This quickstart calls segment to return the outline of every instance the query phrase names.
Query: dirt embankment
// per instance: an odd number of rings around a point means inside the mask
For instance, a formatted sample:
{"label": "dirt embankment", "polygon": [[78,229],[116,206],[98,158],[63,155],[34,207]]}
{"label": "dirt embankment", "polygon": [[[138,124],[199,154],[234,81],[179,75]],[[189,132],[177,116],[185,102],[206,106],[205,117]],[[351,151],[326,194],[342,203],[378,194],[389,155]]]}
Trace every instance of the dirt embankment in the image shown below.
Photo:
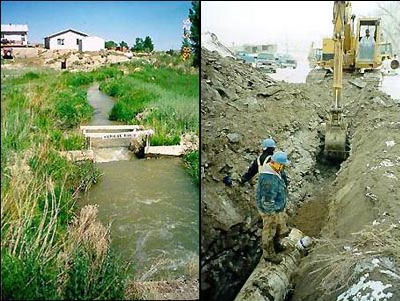
{"label": "dirt embankment", "polygon": [[137,59],[136,57],[132,58],[128,58],[124,53],[110,50],[105,50],[94,52],[80,52],[76,50],[52,50],[41,48],[13,48],[14,62],[2,65],[2,68],[14,68],[27,66],[42,67],[46,67],[61,71],[61,62],[66,61],[66,69],[70,71],[91,71],[101,66],[109,64],[126,62],[132,59]]}
{"label": "dirt embankment", "polygon": [[[202,295],[212,300],[232,300],[254,268],[261,256],[260,235],[261,221],[255,207],[254,195],[256,180],[252,180],[250,184],[240,186],[237,181],[260,152],[262,140],[271,135],[277,142],[278,149],[286,151],[292,161],[288,174],[290,179],[288,213],[291,217],[290,223],[309,235],[316,237],[348,238],[352,232],[361,230],[385,212],[398,217],[400,195],[395,193],[395,182],[400,176],[400,133],[399,108],[390,97],[371,86],[360,89],[348,83],[346,77],[344,81],[344,111],[349,127],[349,138],[351,145],[350,157],[340,166],[331,166],[319,158],[323,146],[324,130],[323,126],[333,98],[330,77],[316,84],[293,84],[277,82],[255,69],[231,58],[221,58],[218,54],[202,49],[201,99],[202,103],[202,258],[201,266]],[[298,283],[294,296],[300,300],[317,300],[323,292],[317,289],[302,292],[300,288],[313,278],[306,272],[299,271],[303,283]],[[228,175],[234,179],[233,187],[226,186],[221,179]],[[371,200],[371,196],[376,196],[376,201]],[[313,253],[306,260],[312,259]]]}

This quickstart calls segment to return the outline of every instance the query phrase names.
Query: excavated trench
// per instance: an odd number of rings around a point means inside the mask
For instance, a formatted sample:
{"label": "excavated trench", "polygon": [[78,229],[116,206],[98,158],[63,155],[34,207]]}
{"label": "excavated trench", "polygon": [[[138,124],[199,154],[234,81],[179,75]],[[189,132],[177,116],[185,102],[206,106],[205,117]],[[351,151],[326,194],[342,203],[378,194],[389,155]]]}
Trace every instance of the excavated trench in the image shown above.
{"label": "excavated trench", "polygon": [[[256,267],[261,257],[261,233],[262,223],[254,203],[255,179],[241,187],[237,181],[260,152],[260,141],[270,136],[276,139],[279,149],[287,152],[292,163],[288,170],[290,179],[288,207],[289,224],[299,229],[309,236],[331,240],[352,238],[351,234],[364,229],[387,212],[398,212],[398,195],[394,193],[400,169],[399,145],[399,104],[372,85],[361,89],[348,82],[353,78],[347,74],[344,80],[345,119],[348,124],[351,149],[348,159],[340,164],[332,164],[323,160],[321,155],[323,137],[322,124],[326,119],[332,97],[330,77],[317,84],[293,84],[275,81],[255,69],[202,49],[202,126],[202,189],[201,266],[202,298],[210,300],[233,300]],[[309,285],[316,278],[299,267],[297,274],[293,274],[289,286],[296,286],[287,300],[320,300],[320,295],[329,292],[318,284]],[[318,252],[312,252],[302,260],[300,265],[305,265],[319,256]],[[257,284],[262,297],[268,288],[262,279],[258,279]],[[227,175],[233,179],[233,185],[229,187],[222,181]],[[377,279],[395,286],[393,282],[380,275]],[[324,300],[334,300],[337,296],[335,291]]]}
{"label": "excavated trench", "polygon": [[[321,231],[326,224],[329,213],[329,195],[332,191],[332,184],[336,177],[338,171],[339,171],[341,162],[328,160],[323,156],[324,141],[321,139],[319,151],[313,160],[315,161],[314,174],[308,177],[309,181],[309,185],[307,190],[303,196],[301,202],[296,202],[297,205],[292,204],[288,206],[290,209],[289,218],[287,222],[288,226],[299,229],[305,235],[315,238],[321,238]],[[296,270],[291,281],[288,295],[286,296],[285,301],[294,301],[293,296],[296,288],[295,286],[297,278],[303,277],[304,275],[296,273]],[[260,246],[256,244],[255,249],[252,253],[260,253]],[[238,293],[247,279],[246,277],[241,285],[234,290]]]}
{"label": "excavated trench", "polygon": [[298,229],[308,236],[313,237],[319,237],[321,230],[325,224],[328,216],[328,196],[330,191],[331,185],[335,178],[336,174],[340,167],[338,162],[332,162],[325,159],[323,155],[323,143],[320,148],[321,149],[316,158],[315,170],[316,174],[315,179],[311,184],[313,185],[303,202],[296,207],[294,215],[289,218],[288,223],[289,227],[294,227]]}

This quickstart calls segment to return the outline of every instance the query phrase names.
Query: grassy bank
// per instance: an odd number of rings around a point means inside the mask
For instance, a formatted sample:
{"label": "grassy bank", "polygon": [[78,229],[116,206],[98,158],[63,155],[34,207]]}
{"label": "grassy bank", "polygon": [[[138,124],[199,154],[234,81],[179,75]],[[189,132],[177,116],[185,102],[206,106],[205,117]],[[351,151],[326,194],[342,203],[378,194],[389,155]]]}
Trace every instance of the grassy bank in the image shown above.
{"label": "grassy bank", "polygon": [[199,152],[198,150],[196,151],[191,152],[184,156],[184,160],[190,174],[195,181],[198,186],[200,183],[199,168],[200,160],[199,156]]}
{"label": "grassy bank", "polygon": [[119,79],[114,79],[103,82],[100,86],[100,89],[107,94],[116,98],[117,102],[114,106],[110,114],[110,120],[117,120],[132,124],[140,124],[152,127],[155,131],[155,135],[151,141],[151,145],[173,145],[179,143],[180,137],[183,133],[190,132],[198,133],[199,116],[198,105],[199,101],[198,82],[198,74],[188,74],[183,71],[176,70],[165,67],[155,68],[149,65],[137,66],[139,64],[131,64],[127,66],[133,71]]}
{"label": "grassy bank", "polygon": [[87,102],[85,89],[85,85],[96,79],[94,74],[53,74],[29,72],[23,75],[7,78],[2,81],[1,120],[1,203],[2,235],[1,248],[2,270],[2,299],[123,299],[125,272],[109,249],[109,234],[106,228],[96,221],[96,207],[83,208],[78,218],[74,214],[76,197],[80,191],[86,190],[99,178],[99,173],[91,163],[72,163],[59,155],[59,150],[81,149],[85,147],[85,142],[75,129],[77,125],[91,117],[92,109]]}
{"label": "grassy bank", "polygon": [[[130,124],[140,124],[154,129],[155,133],[151,139],[151,145],[175,145],[180,143],[180,138],[182,134],[190,132],[198,135],[199,131],[199,76],[198,71],[191,68],[188,62],[184,63],[174,56],[158,55],[151,61],[140,60],[127,63],[121,66],[126,73],[117,77],[105,79],[100,85],[100,89],[108,95],[116,98],[117,102],[112,109],[108,118]],[[193,161],[198,154],[191,154],[185,158],[189,172],[198,184],[199,164]]]}
{"label": "grassy bank", "polygon": [[[77,129],[78,125],[91,118],[93,111],[87,101],[87,86],[98,80],[103,90],[118,100],[111,115],[115,120],[146,125],[154,129],[156,133],[152,141],[152,145],[178,144],[181,134],[188,132],[198,133],[198,74],[168,66],[170,59],[150,65],[139,63],[101,68],[92,72],[82,73],[58,72],[46,70],[12,73],[2,78],[1,111],[1,203],[2,235],[1,248],[2,270],[2,299],[100,299],[107,300],[123,299],[127,276],[125,267],[115,256],[109,248],[109,230],[96,220],[97,208],[93,206],[84,207],[77,217],[75,203],[80,192],[88,190],[99,178],[99,173],[92,163],[73,163],[60,156],[59,151],[86,149],[86,141]],[[199,183],[198,175],[199,163],[198,151],[184,156],[185,163],[194,179]]]}

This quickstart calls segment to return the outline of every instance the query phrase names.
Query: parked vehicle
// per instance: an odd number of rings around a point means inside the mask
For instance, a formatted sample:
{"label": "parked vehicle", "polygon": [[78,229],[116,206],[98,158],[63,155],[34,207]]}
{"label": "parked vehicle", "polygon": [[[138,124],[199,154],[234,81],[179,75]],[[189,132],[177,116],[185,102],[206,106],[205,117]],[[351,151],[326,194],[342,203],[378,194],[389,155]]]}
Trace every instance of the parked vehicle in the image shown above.
{"label": "parked vehicle", "polygon": [[297,67],[297,61],[293,59],[290,55],[284,54],[282,55],[278,55],[276,58],[276,62],[279,68],[291,68],[296,69]]}
{"label": "parked vehicle", "polygon": [[263,69],[267,72],[272,73],[276,73],[277,66],[274,54],[270,53],[260,53],[257,55],[256,62],[256,67],[262,69]]}

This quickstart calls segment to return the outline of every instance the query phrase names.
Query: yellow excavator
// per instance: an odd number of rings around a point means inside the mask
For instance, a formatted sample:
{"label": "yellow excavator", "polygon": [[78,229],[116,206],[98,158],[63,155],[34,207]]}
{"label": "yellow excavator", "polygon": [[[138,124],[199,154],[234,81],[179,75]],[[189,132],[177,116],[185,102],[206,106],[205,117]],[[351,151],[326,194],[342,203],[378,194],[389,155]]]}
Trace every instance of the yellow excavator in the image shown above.
{"label": "yellow excavator", "polygon": [[[343,54],[343,62],[342,67],[344,71],[354,73],[365,73],[365,79],[370,78],[377,83],[376,78],[381,74],[378,72],[368,72],[377,70],[382,64],[382,59],[387,59],[391,60],[391,68],[396,70],[399,66],[399,60],[392,60],[391,48],[391,44],[383,41],[381,30],[381,19],[374,17],[359,17],[356,21],[356,16],[352,14],[352,9],[350,1],[335,1],[333,19],[336,20],[337,9],[344,11],[343,22],[340,26],[343,33],[342,46]],[[310,67],[317,67],[309,73],[306,81],[309,83],[316,82],[324,78],[328,72],[334,68],[335,42],[335,38],[324,38],[322,42],[322,49],[311,47],[309,55]],[[365,35],[368,30],[372,44],[365,43]]]}
{"label": "yellow excavator", "polygon": [[[381,75],[378,69],[382,64],[382,60],[383,56],[380,48],[381,42],[381,22],[380,18],[364,17],[357,19],[357,28],[356,32],[354,31],[355,15],[352,15],[352,10],[350,1],[334,1],[333,14],[333,37],[324,39],[322,51],[320,49],[310,50],[309,58],[318,54],[317,59],[312,63],[318,67],[312,71],[307,78],[307,82],[312,82],[324,78],[328,71],[333,72],[333,93],[334,97],[332,106],[329,113],[329,118],[326,124],[324,152],[325,157],[336,160],[345,160],[348,154],[347,147],[347,125],[344,119],[343,112],[342,85],[343,71],[355,73],[362,72],[364,80],[372,81],[372,83],[379,83]],[[395,70],[399,65],[398,61],[393,60],[391,66]],[[373,76],[364,76],[364,71]]]}

